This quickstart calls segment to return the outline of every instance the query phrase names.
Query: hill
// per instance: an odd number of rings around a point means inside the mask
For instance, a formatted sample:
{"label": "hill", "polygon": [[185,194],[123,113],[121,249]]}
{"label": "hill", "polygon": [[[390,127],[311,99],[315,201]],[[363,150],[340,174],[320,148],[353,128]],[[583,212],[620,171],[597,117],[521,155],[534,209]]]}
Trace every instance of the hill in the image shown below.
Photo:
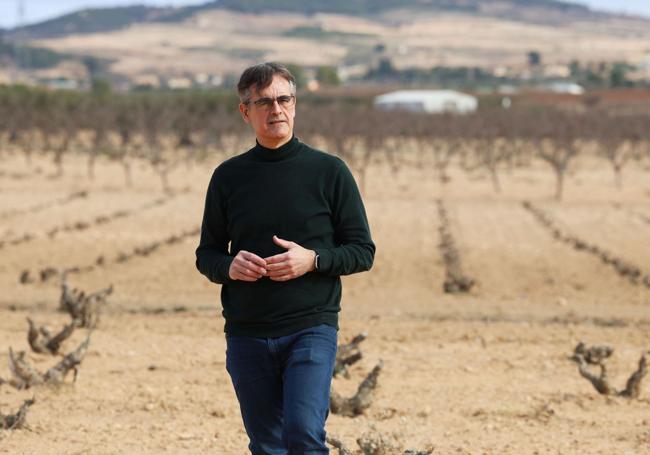
{"label": "hill", "polygon": [[[527,55],[537,53],[553,77],[566,77],[571,62],[577,60],[593,68],[600,68],[602,63],[626,62],[642,67],[649,57],[650,23],[647,19],[612,15],[594,12],[583,6],[552,0],[497,0],[488,2],[476,0],[334,0],[330,2],[285,0],[266,2],[259,0],[222,0],[185,8],[153,8],[142,6],[82,11],[10,32],[5,41],[19,33],[23,48],[45,49],[82,61],[103,61],[107,73],[133,81],[177,78],[227,80],[254,62],[274,60],[313,68],[324,65],[337,66],[343,78],[360,77],[388,62],[388,69],[428,71],[435,67],[464,68],[467,74],[480,75],[476,68],[486,69],[491,74],[537,76],[529,73]],[[47,76],[71,77],[53,67]],[[61,65],[40,50],[44,63]],[[409,80],[432,80],[430,76],[414,74]]]}
{"label": "hill", "polygon": [[14,29],[8,32],[9,37],[17,35],[33,39],[59,37],[74,34],[103,32],[121,29],[137,23],[174,22],[182,22],[196,13],[218,9],[252,14],[282,12],[310,15],[321,13],[362,16],[373,16],[393,10],[417,12],[457,12],[525,21],[533,23],[549,23],[600,15],[581,5],[555,0],[504,0],[493,2],[473,0],[332,0],[325,2],[318,0],[277,0],[273,2],[262,0],[219,0],[193,6],[181,7],[150,7],[141,5],[107,8],[85,9],[42,22]]}
{"label": "hill", "polygon": [[120,29],[138,23],[165,22],[179,22],[201,10],[214,7],[214,2],[202,5],[176,8],[172,7],[159,8],[140,5],[122,7],[85,9],[31,25],[13,29],[7,33],[9,37],[18,35],[32,39],[58,37],[76,34],[104,32]]}
{"label": "hill", "polygon": [[542,10],[554,17],[559,13],[577,15],[594,14],[587,6],[556,0],[504,0],[487,2],[479,0],[333,0],[326,2],[315,0],[280,0],[272,2],[261,0],[220,0],[215,7],[248,13],[267,12],[290,12],[304,14],[324,13],[366,16],[379,14],[394,10],[409,10],[415,12],[457,12],[470,13],[503,17],[507,16],[525,18],[532,20],[541,18],[538,14],[533,15],[527,13],[534,11],[538,13]]}

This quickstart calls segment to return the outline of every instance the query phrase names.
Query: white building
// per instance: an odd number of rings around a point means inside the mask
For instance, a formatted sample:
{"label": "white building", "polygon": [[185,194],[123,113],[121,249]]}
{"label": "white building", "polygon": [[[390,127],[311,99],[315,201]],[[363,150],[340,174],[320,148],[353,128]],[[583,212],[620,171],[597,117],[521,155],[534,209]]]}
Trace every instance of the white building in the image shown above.
{"label": "white building", "polygon": [[193,86],[193,81],[186,77],[174,77],[167,80],[167,86],[171,89],[179,89],[177,90],[188,89]]}
{"label": "white building", "polygon": [[555,81],[557,82],[552,82],[546,85],[545,88],[552,92],[556,93],[560,93],[576,95],[581,95],[585,93],[584,88],[578,84],[572,82],[566,81]]}
{"label": "white building", "polygon": [[462,114],[476,111],[478,106],[477,98],[458,92],[450,90],[401,90],[381,95],[376,97],[374,103],[376,107],[387,110],[396,109],[401,109],[414,112],[441,113],[449,112]]}

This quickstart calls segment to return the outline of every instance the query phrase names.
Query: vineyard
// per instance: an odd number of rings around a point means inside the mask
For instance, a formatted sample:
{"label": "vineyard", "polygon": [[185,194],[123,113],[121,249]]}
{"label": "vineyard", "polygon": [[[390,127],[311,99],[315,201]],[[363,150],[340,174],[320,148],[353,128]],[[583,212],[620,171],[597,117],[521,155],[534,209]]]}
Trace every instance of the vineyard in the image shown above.
{"label": "vineyard", "polygon": [[[362,190],[378,254],[372,272],[344,278],[339,353],[327,430],[334,453],[399,454],[645,453],[650,450],[650,398],[645,369],[650,343],[650,145],[647,113],[580,112],[514,107],[509,111],[486,109],[467,117],[437,116],[375,111],[363,103],[299,101],[295,130],[300,139],[346,159]],[[2,89],[0,93],[0,443],[0,453],[194,453],[245,454],[246,440],[226,366],[218,288],[195,271],[194,258],[207,184],[215,165],[252,146],[254,139],[234,113],[237,102],[224,94],[63,94]]]}

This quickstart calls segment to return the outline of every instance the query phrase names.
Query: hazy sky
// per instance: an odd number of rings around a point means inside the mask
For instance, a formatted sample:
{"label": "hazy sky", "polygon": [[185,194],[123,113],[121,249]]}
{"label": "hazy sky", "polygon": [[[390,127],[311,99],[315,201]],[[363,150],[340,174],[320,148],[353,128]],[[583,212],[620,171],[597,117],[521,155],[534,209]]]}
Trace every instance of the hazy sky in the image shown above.
{"label": "hazy sky", "polygon": [[[0,27],[11,28],[19,23],[18,6],[21,1],[24,5],[24,18],[27,23],[36,22],[74,11],[86,7],[102,7],[120,5],[140,4],[163,5],[184,5],[205,3],[205,0],[0,0]],[[618,12],[623,12],[643,14],[650,17],[650,0],[573,0],[577,3],[587,4],[593,7]]]}

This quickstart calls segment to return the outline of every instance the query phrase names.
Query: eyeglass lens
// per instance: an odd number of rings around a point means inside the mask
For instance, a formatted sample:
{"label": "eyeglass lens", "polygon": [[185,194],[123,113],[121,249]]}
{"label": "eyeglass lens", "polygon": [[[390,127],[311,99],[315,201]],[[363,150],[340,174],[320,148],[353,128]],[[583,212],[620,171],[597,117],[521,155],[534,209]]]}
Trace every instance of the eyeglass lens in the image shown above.
{"label": "eyeglass lens", "polygon": [[266,108],[271,108],[276,100],[281,107],[289,107],[293,105],[295,101],[295,96],[291,95],[282,95],[275,98],[271,98],[267,97],[261,98],[253,102],[256,106]]}

